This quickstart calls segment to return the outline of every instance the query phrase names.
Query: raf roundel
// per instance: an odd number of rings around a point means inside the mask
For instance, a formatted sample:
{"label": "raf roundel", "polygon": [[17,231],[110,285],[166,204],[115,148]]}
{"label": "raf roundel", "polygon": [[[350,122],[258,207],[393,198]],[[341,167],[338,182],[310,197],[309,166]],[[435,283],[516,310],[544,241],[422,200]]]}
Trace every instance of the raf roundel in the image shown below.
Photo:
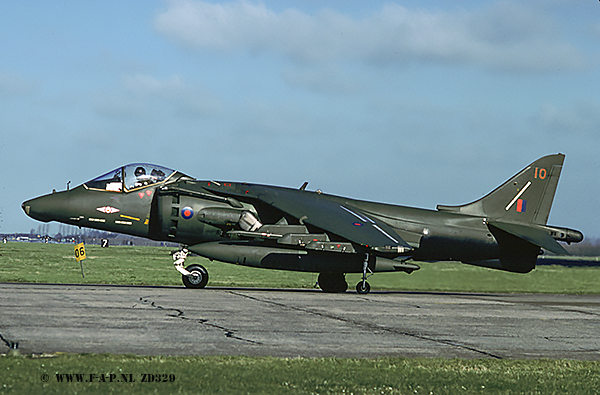
{"label": "raf roundel", "polygon": [[190,207],[186,207],[182,209],[181,214],[184,219],[190,219],[193,217],[194,213],[193,209]]}

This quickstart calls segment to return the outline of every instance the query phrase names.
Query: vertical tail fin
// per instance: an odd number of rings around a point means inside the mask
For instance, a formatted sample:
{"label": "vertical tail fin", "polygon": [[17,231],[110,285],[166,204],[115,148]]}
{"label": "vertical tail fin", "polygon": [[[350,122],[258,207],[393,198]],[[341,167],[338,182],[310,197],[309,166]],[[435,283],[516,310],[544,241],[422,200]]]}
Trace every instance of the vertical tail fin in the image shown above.
{"label": "vertical tail fin", "polygon": [[501,220],[509,222],[526,223],[545,225],[548,219],[565,157],[562,153],[543,157],[530,164],[503,184],[479,200],[460,206],[446,206],[438,205],[437,210],[446,211],[482,216],[490,219]]}

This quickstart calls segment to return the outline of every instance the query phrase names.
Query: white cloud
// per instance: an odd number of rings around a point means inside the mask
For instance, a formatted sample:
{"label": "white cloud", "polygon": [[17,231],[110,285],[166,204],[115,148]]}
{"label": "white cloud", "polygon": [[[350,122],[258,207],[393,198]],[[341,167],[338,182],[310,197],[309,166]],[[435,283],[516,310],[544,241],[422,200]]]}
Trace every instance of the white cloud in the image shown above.
{"label": "white cloud", "polygon": [[392,3],[386,4],[379,10],[361,19],[357,19],[333,10],[322,10],[310,15],[295,9],[287,9],[281,12],[270,10],[265,4],[242,1],[219,4],[187,0],[171,0],[165,12],[156,17],[155,26],[158,31],[188,47],[226,52],[245,51],[252,53],[277,53],[299,62],[318,63],[345,60],[359,60],[367,62],[401,64],[416,61],[475,64],[488,68],[515,71],[546,71],[577,68],[583,66],[584,58],[580,51],[560,36],[560,31],[551,17],[520,3],[498,2],[482,10],[470,11],[431,11],[423,9],[411,9]]}

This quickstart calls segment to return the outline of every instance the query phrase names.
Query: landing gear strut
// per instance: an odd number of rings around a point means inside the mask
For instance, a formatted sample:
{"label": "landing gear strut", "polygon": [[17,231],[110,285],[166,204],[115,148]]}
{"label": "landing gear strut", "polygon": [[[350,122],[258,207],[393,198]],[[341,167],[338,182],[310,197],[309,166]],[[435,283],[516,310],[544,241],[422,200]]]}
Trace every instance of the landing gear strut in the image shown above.
{"label": "landing gear strut", "polygon": [[[366,281],[368,277],[370,277],[373,273],[369,267],[368,266],[369,258],[369,254],[367,253],[365,257],[365,259],[363,263],[363,276],[361,281],[356,285],[356,289],[359,294],[366,294],[370,292],[370,286],[368,282]],[[369,272],[368,276],[367,272]]]}
{"label": "landing gear strut", "polygon": [[185,268],[183,266],[189,252],[186,248],[173,253],[174,265],[176,269],[182,274],[182,281],[187,288],[194,288],[199,289],[203,288],[207,285],[209,278],[207,270],[203,266],[196,264],[192,264]]}

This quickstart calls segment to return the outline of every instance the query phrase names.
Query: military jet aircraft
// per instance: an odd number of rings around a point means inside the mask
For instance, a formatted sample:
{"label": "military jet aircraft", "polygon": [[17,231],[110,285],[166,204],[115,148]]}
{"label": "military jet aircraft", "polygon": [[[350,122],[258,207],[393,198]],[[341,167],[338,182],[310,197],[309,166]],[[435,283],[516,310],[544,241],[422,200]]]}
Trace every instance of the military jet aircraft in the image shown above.
{"label": "military jet aircraft", "polygon": [[138,163],[120,167],[70,190],[56,192],[24,202],[21,208],[32,218],[46,222],[52,221],[182,244],[183,248],[172,256],[187,288],[204,288],[209,280],[206,268],[196,264],[183,267],[188,251],[213,260],[255,267],[318,273],[318,283],[323,292],[338,293],[347,291],[346,273],[362,273],[362,279],[356,286],[358,293],[368,293],[370,288],[367,278],[375,272],[412,272],[419,269],[418,261],[459,261],[467,264],[519,273],[530,273],[543,249],[558,254],[568,254],[559,241],[569,243],[583,241],[582,232],[564,227],[548,226],[547,222],[564,160],[564,154],[555,154],[538,159],[483,198],[461,206],[437,205],[437,211],[363,201],[306,190],[307,182],[298,189],[246,183],[200,180],[161,166]]}

